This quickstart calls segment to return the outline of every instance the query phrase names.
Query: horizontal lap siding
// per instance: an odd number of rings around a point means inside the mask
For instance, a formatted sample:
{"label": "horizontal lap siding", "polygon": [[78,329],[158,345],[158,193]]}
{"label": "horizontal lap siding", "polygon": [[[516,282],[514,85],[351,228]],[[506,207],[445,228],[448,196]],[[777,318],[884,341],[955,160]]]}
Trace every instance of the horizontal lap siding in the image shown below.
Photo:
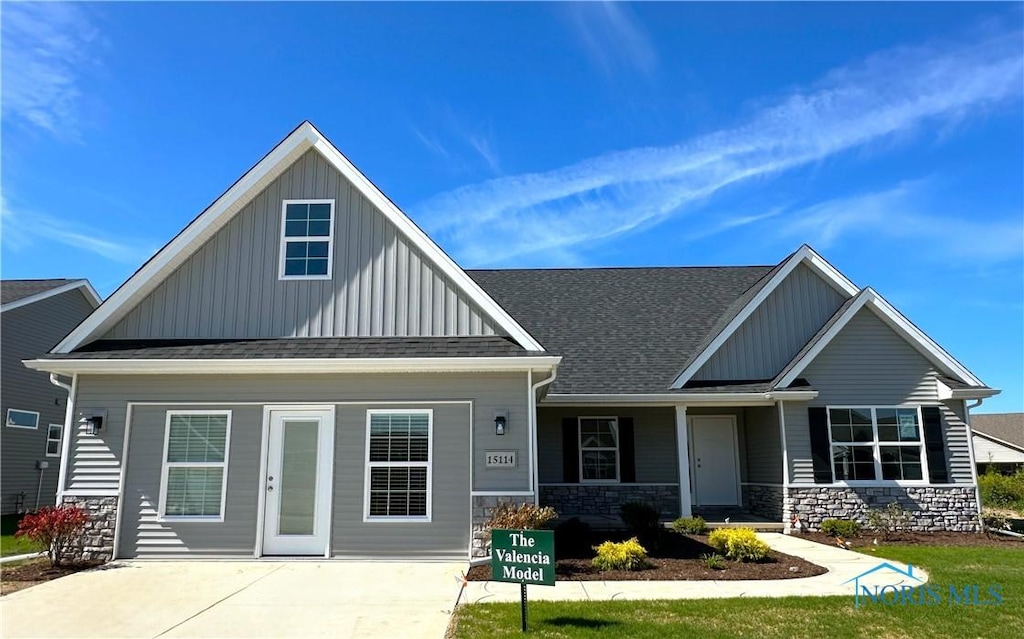
{"label": "horizontal lap siding", "polygon": [[796,354],[846,300],[846,296],[838,291],[802,263],[777,287],[737,330],[694,375],[694,380],[767,379],[774,377]]}
{"label": "horizontal lap siding", "polygon": [[869,308],[864,308],[855,315],[843,329],[801,374],[820,395],[807,404],[785,403],[787,444],[792,482],[813,483],[807,406],[835,405],[884,406],[911,404],[941,406],[951,479],[955,484],[972,482],[966,429],[962,416],[962,402],[939,403],[935,369],[929,361],[892,329]]}
{"label": "horizontal lap siding", "polygon": [[777,411],[776,407],[752,407],[744,409],[744,443],[746,466],[746,482],[782,484],[782,456]]}
{"label": "horizontal lap siding", "polygon": [[[408,544],[407,527],[375,529],[378,547],[393,555],[403,552],[445,554],[457,548],[463,555],[468,547],[469,493],[468,404],[431,404],[436,401],[472,402],[473,410],[474,464],[477,490],[523,491],[529,488],[529,450],[527,444],[527,382],[525,373],[499,374],[319,375],[199,376],[81,376],[77,407],[108,411],[108,422],[99,436],[77,438],[71,485],[84,486],[84,464],[102,461],[110,465],[93,483],[104,489],[117,489],[128,402],[175,402],[174,409],[231,409],[233,415],[225,523],[160,523],[153,520],[158,503],[164,422],[168,406],[134,406],[120,550],[129,556],[187,552],[210,555],[252,553],[255,543],[257,490],[263,404],[360,402],[360,405],[338,405],[336,479],[362,492],[366,409],[387,407],[379,402],[413,402],[400,407],[426,407],[435,409],[435,523],[432,530],[444,539],[424,536],[421,549]],[[512,449],[518,452],[519,467],[505,470],[484,470],[483,450]],[[362,500],[342,490],[336,496],[348,495],[344,511],[335,512],[335,524],[343,542],[345,517],[362,519]],[[501,438],[494,434],[494,410],[509,412],[509,433]],[[259,402],[251,406],[234,405],[230,402]],[[361,546],[358,553],[370,553],[368,546]],[[349,552],[343,547],[334,548],[339,553]],[[203,407],[200,402],[217,402]]]}
{"label": "horizontal lap siding", "polygon": [[[108,338],[243,338],[343,336],[438,336],[495,334],[495,324],[431,262],[317,152],[311,149],[256,197],[104,336]],[[333,279],[311,281],[279,281],[282,201],[288,199],[335,199]]]}

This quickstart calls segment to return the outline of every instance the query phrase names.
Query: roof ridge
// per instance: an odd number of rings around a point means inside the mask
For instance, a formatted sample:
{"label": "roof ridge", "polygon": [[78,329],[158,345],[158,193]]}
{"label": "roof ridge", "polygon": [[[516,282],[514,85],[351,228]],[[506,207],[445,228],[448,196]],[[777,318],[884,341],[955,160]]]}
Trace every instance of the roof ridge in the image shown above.
{"label": "roof ridge", "polygon": [[523,267],[501,268],[468,268],[463,270],[468,273],[485,272],[539,272],[562,271],[590,271],[613,270],[677,270],[700,269],[745,269],[774,268],[775,265],[688,265],[681,266],[663,265],[646,266],[642,265],[628,265],[626,266],[604,266],[582,267]]}

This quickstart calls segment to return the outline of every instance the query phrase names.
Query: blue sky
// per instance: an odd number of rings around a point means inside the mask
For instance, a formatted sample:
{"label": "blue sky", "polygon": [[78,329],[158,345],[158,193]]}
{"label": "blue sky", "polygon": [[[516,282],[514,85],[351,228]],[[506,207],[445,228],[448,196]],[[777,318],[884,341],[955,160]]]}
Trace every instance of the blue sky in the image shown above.
{"label": "blue sky", "polygon": [[725,4],[2,4],[2,269],[4,278],[88,277],[105,296],[298,123],[308,118],[464,266],[773,264],[806,241],[858,284],[873,286],[1002,395],[985,403],[983,411],[1024,411],[1024,37],[1021,5],[967,3]]}

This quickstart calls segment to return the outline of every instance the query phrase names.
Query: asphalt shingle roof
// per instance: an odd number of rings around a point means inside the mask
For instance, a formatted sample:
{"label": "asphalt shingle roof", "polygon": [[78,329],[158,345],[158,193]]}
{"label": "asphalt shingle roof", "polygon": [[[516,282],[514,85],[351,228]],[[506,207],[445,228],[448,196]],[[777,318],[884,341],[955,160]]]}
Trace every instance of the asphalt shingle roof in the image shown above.
{"label": "asphalt shingle roof", "polygon": [[1024,413],[998,413],[996,414],[971,414],[971,426],[973,430],[983,433],[1024,448]]}
{"label": "asphalt shingle roof", "polygon": [[527,351],[506,337],[490,336],[486,337],[339,337],[288,338],[239,340],[100,340],[68,354],[50,353],[46,358],[57,359],[269,359],[294,358],[362,358],[447,357],[502,357],[548,355],[548,353]]}
{"label": "asphalt shingle roof", "polygon": [[12,302],[68,284],[78,280],[66,279],[35,279],[33,280],[6,280],[0,281],[0,304],[6,304]]}
{"label": "asphalt shingle roof", "polygon": [[551,353],[564,357],[551,392],[563,394],[633,393],[663,393],[701,345],[708,342],[708,334],[730,310],[735,316],[734,304],[774,269],[770,266],[741,267],[624,268],[471,270],[467,273]]}

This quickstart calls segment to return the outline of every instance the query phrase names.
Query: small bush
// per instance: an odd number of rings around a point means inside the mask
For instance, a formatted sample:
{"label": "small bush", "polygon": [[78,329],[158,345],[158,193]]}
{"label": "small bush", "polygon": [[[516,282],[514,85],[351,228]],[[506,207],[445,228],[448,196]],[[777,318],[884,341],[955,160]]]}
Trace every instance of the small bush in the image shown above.
{"label": "small bush", "polygon": [[515,504],[508,502],[499,504],[494,508],[490,517],[485,525],[488,538],[492,529],[502,529],[521,530],[540,529],[557,517],[557,512],[550,506],[540,507],[529,503]]}
{"label": "small bush", "polygon": [[26,537],[46,549],[52,566],[59,566],[67,555],[80,543],[84,528],[89,519],[88,514],[82,509],[76,506],[61,506],[59,507],[44,507],[33,513],[26,514],[19,523],[15,537]]}
{"label": "small bush", "polygon": [[646,534],[659,529],[660,521],[660,513],[658,509],[644,502],[630,502],[623,504],[620,508],[620,518],[627,527],[636,533],[641,534]]}
{"label": "small bush", "polygon": [[635,571],[648,567],[647,550],[639,543],[638,538],[634,537],[626,541],[622,542],[607,541],[593,548],[598,554],[592,561],[592,565],[600,571],[617,570]]}
{"label": "small bush", "polygon": [[699,516],[694,517],[687,517],[676,519],[671,525],[672,529],[679,534],[701,535],[707,532],[706,520]]}
{"label": "small bush", "polygon": [[830,536],[850,538],[858,536],[860,532],[860,525],[857,521],[851,520],[829,518],[823,521],[821,525],[821,532]]}
{"label": "small bush", "polygon": [[987,533],[998,530],[1010,530],[1011,526],[1009,519],[1003,512],[991,510],[986,508],[982,512],[982,520],[984,527],[984,531]]}
{"label": "small bush", "polygon": [[750,528],[723,528],[712,531],[708,538],[708,543],[719,553],[732,560],[745,562],[754,561],[763,561],[768,555],[771,549],[766,543],[757,537],[755,531]]}
{"label": "small bush", "polygon": [[700,559],[707,568],[714,570],[725,570],[725,558],[717,553],[705,553],[700,556]]}
{"label": "small bush", "polygon": [[990,468],[986,473],[977,477],[983,506],[991,508],[1000,508],[1013,510],[1024,516],[1024,470],[1020,470],[1012,475],[1000,475]]}
{"label": "small bush", "polygon": [[556,550],[556,557],[586,557],[591,547],[591,526],[577,517],[573,517],[555,526]]}
{"label": "small bush", "polygon": [[885,508],[868,510],[868,528],[882,535],[884,539],[888,539],[891,535],[904,531],[911,521],[911,514],[897,502],[890,502]]}

